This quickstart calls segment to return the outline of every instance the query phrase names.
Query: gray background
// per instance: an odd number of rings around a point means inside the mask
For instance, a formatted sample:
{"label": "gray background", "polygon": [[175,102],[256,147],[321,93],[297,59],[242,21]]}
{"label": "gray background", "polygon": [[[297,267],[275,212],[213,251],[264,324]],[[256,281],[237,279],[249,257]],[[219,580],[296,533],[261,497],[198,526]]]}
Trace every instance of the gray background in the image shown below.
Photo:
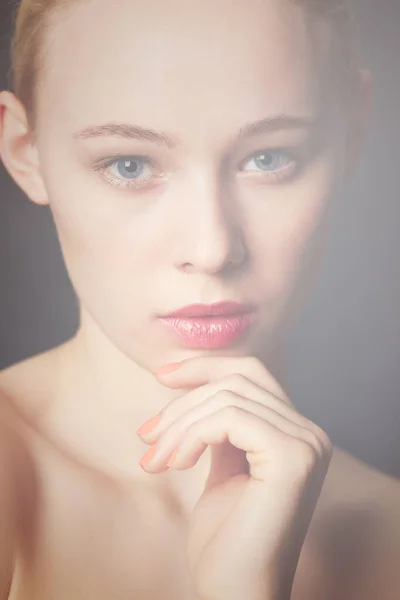
{"label": "gray background", "polygon": [[[367,62],[373,72],[375,81],[375,101],[372,126],[366,153],[356,179],[337,201],[333,227],[318,285],[290,341],[288,353],[290,395],[301,410],[325,428],[335,442],[364,460],[400,477],[400,393],[400,275],[398,268],[400,214],[398,189],[400,122],[400,0],[356,0],[354,4],[355,19]],[[60,343],[73,333],[77,324],[76,306],[73,293],[64,268],[49,209],[33,206],[0,167],[0,369]],[[6,2],[0,8],[0,84],[5,88],[8,66],[8,42],[11,8]]]}

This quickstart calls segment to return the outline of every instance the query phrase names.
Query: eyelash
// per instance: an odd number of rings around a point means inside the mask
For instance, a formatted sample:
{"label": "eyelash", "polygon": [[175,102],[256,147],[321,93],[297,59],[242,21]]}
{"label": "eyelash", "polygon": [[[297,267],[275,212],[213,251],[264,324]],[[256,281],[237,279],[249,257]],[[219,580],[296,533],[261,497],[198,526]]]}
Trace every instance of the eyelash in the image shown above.
{"label": "eyelash", "polygon": [[[133,155],[123,155],[110,158],[95,166],[95,170],[101,173],[108,183],[114,187],[126,189],[131,188],[141,188],[145,187],[150,179],[150,177],[146,179],[142,184],[134,180],[123,179],[117,178],[107,172],[109,168],[116,165],[123,160],[141,163],[148,165],[152,165],[152,161],[145,157]],[[157,176],[160,178],[162,174]]]}
{"label": "eyelash", "polygon": [[[285,165],[275,170],[267,171],[257,171],[249,170],[248,172],[251,177],[256,177],[261,179],[267,183],[270,183],[271,178],[276,182],[285,181],[294,176],[299,166],[299,158],[294,156],[294,152],[284,149],[274,149],[270,150],[264,149],[253,154],[242,163],[243,166],[263,155],[273,155],[283,157],[287,161]],[[246,169],[241,171],[246,173]]]}
{"label": "eyelash", "polygon": [[[133,155],[123,155],[112,157],[95,166],[95,170],[101,173],[108,183],[108,184],[118,188],[127,189],[133,188],[138,189],[144,188],[154,176],[153,174],[140,183],[136,180],[123,179],[114,177],[107,171],[112,167],[118,165],[122,160],[136,162],[153,167],[152,161],[146,157]],[[277,182],[290,178],[294,173],[298,164],[298,160],[296,160],[292,153],[284,149],[276,149],[272,150],[264,150],[254,153],[240,164],[243,166],[263,155],[277,155],[284,156],[288,161],[286,165],[274,171],[247,171],[251,177],[255,176],[261,179],[267,183],[273,179]],[[163,175],[162,173],[156,176],[156,179],[160,179]],[[241,167],[241,171],[246,174],[246,170]]]}

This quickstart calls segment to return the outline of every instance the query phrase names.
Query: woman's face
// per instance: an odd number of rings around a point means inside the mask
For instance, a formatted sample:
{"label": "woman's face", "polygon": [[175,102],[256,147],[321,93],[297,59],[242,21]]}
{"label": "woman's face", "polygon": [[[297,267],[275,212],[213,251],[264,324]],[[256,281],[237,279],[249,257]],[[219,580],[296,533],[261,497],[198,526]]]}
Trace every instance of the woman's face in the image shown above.
{"label": "woman's face", "polygon": [[[205,0],[201,2],[150,0],[146,3],[129,0],[91,0],[73,5],[55,18],[47,40],[46,69],[39,97],[37,145],[42,172],[70,277],[81,301],[83,318],[91,319],[121,351],[148,368],[171,360],[212,352],[247,355],[276,338],[313,234],[344,170],[346,133],[337,90],[329,71],[329,31],[294,4],[280,0]],[[230,345],[211,348],[188,343],[157,318],[191,303],[211,303],[230,299],[255,305],[252,325]]]}

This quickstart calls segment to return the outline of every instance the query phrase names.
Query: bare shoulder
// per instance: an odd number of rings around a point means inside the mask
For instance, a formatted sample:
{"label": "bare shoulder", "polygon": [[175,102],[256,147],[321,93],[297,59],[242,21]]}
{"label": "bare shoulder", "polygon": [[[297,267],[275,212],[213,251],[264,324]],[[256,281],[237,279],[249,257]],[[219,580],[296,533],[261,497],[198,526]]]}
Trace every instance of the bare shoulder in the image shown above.
{"label": "bare shoulder", "polygon": [[5,369],[0,372],[0,476],[6,477],[7,485],[0,481],[0,491],[7,489],[12,495],[10,502],[17,522],[26,526],[29,521],[29,516],[35,508],[35,500],[37,488],[36,458],[32,441],[32,434],[35,430],[35,424],[51,402],[57,352],[57,348],[17,363]]}
{"label": "bare shoulder", "polygon": [[7,409],[7,403],[11,403],[13,408],[18,411],[21,415],[32,417],[38,416],[48,405],[51,401],[53,394],[58,361],[62,346],[60,346],[45,352],[41,353],[12,365],[0,371],[0,396],[3,402],[3,408]]}
{"label": "bare shoulder", "polygon": [[26,556],[30,555],[30,549],[33,538],[33,514],[36,509],[36,501],[37,497],[35,463],[26,432],[25,417],[34,417],[44,406],[49,397],[49,384],[51,376],[51,365],[54,355],[52,351],[15,364],[0,372],[0,598],[6,597],[11,584],[15,555],[23,548]]}
{"label": "bare shoulder", "polygon": [[[370,540],[373,544],[374,550],[370,562],[374,559],[376,567],[371,564],[372,582],[371,589],[375,589],[375,597],[370,594],[371,600],[378,598],[385,600],[397,600],[400,595],[400,571],[399,567],[400,561],[400,483],[398,479],[379,472],[379,475],[375,475],[379,480],[381,484],[373,528],[371,526]],[[375,534],[374,541],[371,537]]]}
{"label": "bare shoulder", "polygon": [[359,598],[365,600],[395,600],[399,599],[400,579],[400,571],[398,567],[400,560],[400,481],[358,460],[343,452],[339,451],[334,459],[333,470],[327,482],[327,489],[325,493],[329,500],[323,507],[315,532],[314,542],[316,552],[324,558],[322,569],[325,589],[334,590],[337,598]]}

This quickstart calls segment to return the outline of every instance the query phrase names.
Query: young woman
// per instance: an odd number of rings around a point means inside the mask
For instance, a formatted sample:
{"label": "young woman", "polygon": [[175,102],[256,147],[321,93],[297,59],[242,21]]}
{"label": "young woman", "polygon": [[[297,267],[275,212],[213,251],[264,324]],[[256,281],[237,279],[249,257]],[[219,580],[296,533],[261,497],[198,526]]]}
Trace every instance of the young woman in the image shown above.
{"label": "young woman", "polygon": [[33,202],[51,207],[69,274],[80,302],[80,327],[71,341],[1,372],[0,501],[0,597],[15,600],[301,600],[398,598],[399,483],[332,447],[326,434],[296,410],[282,387],[280,355],[285,333],[314,262],[334,194],[351,173],[359,147],[368,100],[368,77],[353,64],[346,9],[339,0],[269,0],[137,1],[131,0],[23,0],[19,7],[13,46],[13,92],[1,92],[1,158],[9,173]]}

